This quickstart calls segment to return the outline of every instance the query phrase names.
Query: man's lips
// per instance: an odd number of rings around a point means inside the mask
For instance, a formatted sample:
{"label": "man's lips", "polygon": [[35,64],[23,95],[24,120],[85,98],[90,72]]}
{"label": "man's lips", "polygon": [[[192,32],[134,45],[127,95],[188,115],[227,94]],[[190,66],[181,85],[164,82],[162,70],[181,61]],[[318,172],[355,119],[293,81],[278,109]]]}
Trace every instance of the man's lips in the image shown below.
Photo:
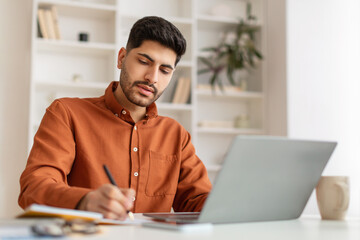
{"label": "man's lips", "polygon": [[153,88],[142,84],[138,84],[137,86],[151,92],[154,92],[154,89]]}
{"label": "man's lips", "polygon": [[151,87],[141,84],[137,84],[137,86],[142,94],[147,95],[147,96],[153,93],[154,93],[154,89]]}

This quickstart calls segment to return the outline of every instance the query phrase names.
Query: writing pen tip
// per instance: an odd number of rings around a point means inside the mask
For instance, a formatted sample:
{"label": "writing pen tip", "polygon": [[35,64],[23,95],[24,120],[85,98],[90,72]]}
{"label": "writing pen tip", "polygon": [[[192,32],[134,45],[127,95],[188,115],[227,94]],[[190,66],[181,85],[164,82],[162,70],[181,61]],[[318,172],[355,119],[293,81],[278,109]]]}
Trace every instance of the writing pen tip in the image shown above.
{"label": "writing pen tip", "polygon": [[134,214],[130,211],[129,210],[128,215],[129,219],[132,221],[134,221]]}

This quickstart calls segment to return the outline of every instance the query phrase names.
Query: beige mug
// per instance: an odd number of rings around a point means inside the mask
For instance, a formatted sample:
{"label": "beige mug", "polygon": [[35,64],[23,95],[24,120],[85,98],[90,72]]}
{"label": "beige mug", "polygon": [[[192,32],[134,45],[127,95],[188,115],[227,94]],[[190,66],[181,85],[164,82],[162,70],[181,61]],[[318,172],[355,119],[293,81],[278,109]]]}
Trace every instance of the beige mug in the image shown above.
{"label": "beige mug", "polygon": [[318,206],[322,219],[331,220],[342,220],[345,218],[346,214],[349,204],[349,178],[346,176],[322,176],[317,185],[316,190],[316,194]]}

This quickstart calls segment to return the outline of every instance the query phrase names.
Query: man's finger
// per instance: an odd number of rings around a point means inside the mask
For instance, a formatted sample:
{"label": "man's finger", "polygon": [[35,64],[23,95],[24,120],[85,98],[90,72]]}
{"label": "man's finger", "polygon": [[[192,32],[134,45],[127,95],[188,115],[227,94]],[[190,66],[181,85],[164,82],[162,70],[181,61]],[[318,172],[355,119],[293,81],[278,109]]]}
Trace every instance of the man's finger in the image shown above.
{"label": "man's finger", "polygon": [[[135,191],[131,189],[120,189],[115,186],[108,184],[101,187],[101,192],[105,197],[106,198],[110,199],[115,200],[121,204],[124,208],[125,210],[129,210],[131,209],[133,205],[133,201],[132,200],[135,195]],[[108,207],[109,204],[106,204],[102,206]]]}
{"label": "man's finger", "polygon": [[111,216],[113,215],[114,215],[112,218],[120,219],[127,216],[127,212],[124,206],[117,201],[112,199],[107,199],[107,201],[103,201],[99,204],[102,209],[103,209],[102,214],[103,212],[104,217],[109,218],[106,216],[110,216],[109,214],[112,213]]}
{"label": "man's finger", "polygon": [[128,188],[130,189],[120,189],[123,194],[130,199],[134,198],[136,194],[135,190]]}
{"label": "man's finger", "polygon": [[99,188],[99,189],[103,195],[110,199],[118,200],[119,201],[126,197],[124,195],[119,188],[113,185],[109,184],[106,184]]}

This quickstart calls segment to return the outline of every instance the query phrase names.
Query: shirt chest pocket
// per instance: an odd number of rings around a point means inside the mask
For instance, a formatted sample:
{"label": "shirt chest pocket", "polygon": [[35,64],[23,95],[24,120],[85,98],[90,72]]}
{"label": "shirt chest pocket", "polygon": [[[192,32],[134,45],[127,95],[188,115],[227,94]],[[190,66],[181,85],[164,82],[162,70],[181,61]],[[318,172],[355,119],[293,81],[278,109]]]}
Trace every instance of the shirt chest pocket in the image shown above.
{"label": "shirt chest pocket", "polygon": [[148,177],[146,187],[146,196],[152,196],[173,195],[176,193],[179,176],[180,165],[178,161],[176,155],[166,155],[150,151],[149,160],[149,166]]}

